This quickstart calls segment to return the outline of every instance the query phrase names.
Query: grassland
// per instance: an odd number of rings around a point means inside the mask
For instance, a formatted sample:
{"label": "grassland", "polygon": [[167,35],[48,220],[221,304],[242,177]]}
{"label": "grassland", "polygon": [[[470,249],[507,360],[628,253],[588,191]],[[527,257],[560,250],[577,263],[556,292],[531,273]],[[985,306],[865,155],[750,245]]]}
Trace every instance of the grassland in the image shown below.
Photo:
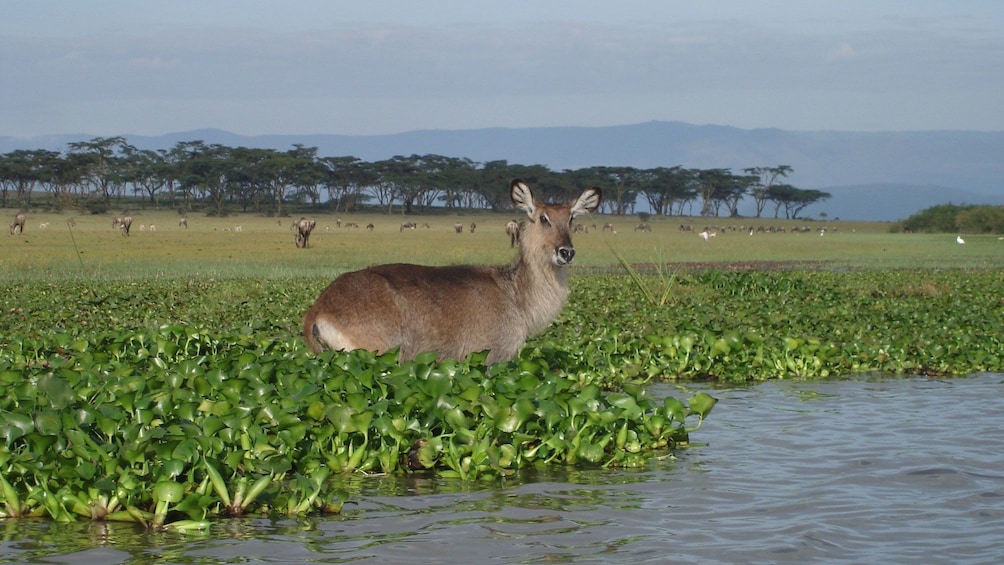
{"label": "grassland", "polygon": [[[29,213],[26,234],[0,237],[0,280],[48,280],[80,277],[98,279],[216,277],[273,278],[327,276],[377,263],[412,262],[428,264],[503,263],[513,257],[503,227],[512,214],[475,213],[459,215],[409,216],[405,218],[431,227],[400,231],[403,216],[378,214],[318,215],[309,250],[295,249],[289,218],[276,219],[253,215],[237,215],[221,218],[192,215],[188,229],[180,228],[176,212],[136,211],[131,236],[124,237],[111,226],[112,216],[75,216],[76,227],[67,226],[68,213]],[[831,269],[969,268],[992,269],[1004,267],[1004,243],[995,236],[968,236],[966,245],[956,244],[954,234],[893,234],[884,223],[831,221],[821,222],[763,219],[685,218],[661,218],[649,221],[652,232],[635,231],[637,218],[596,216],[585,220],[590,232],[575,234],[576,268],[582,271],[602,271],[618,265],[618,256],[633,264],[665,263],[691,265],[784,262]],[[707,242],[695,235],[707,224],[726,227]],[[747,234],[750,226],[784,227],[786,232]],[[337,228],[338,217],[345,223],[356,222],[361,228]],[[809,233],[792,233],[794,226],[809,226]],[[464,234],[454,233],[454,222],[464,223]],[[615,226],[615,232],[596,229],[609,222]],[[679,231],[680,224],[694,225],[694,232]],[[3,210],[3,216],[13,218],[14,210]],[[468,229],[472,222],[479,226],[473,234]],[[826,235],[819,236],[818,228],[826,228]]]}

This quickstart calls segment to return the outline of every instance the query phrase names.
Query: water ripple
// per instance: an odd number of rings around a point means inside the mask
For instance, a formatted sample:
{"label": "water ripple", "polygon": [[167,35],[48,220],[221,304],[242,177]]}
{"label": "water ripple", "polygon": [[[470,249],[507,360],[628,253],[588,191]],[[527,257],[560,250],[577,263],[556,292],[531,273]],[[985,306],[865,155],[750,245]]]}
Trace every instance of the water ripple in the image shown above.
{"label": "water ripple", "polygon": [[[217,523],[208,537],[141,533],[128,526],[8,522],[0,546],[1,562],[120,563],[306,563],[724,563],[950,563],[960,565],[999,562],[1004,542],[1004,413],[1004,375],[979,375],[962,379],[870,378],[816,382],[773,381],[755,386],[710,391],[721,400],[710,418],[693,438],[707,444],[643,470],[597,470],[563,469],[527,473],[503,484],[473,485],[414,475],[406,479],[373,478],[339,516],[293,520],[246,519]],[[653,388],[653,394],[679,393],[671,386]]]}

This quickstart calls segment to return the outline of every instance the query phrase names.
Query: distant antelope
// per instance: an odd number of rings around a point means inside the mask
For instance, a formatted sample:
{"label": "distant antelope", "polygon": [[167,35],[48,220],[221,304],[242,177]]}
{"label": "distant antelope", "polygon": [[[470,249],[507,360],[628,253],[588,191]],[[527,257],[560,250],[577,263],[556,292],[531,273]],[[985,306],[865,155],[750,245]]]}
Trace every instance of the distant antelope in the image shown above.
{"label": "distant antelope", "polygon": [[39,228],[42,229],[47,229],[48,225],[49,227],[50,222],[42,222],[39,224]]}
{"label": "distant antelope", "polygon": [[179,227],[184,227],[186,230],[188,227],[188,222],[187,217],[183,217],[179,219]]}
{"label": "distant antelope", "polygon": [[[511,242],[511,247],[514,247],[518,241],[520,228],[519,224],[514,220],[510,220],[505,226],[505,230],[506,234],[510,236]],[[576,229],[578,226],[576,224]]]}
{"label": "distant antelope", "polygon": [[571,222],[576,217],[596,210],[602,200],[599,188],[586,189],[576,200],[566,204],[549,204],[536,200],[525,183],[517,178],[510,185],[511,201],[529,217],[520,227],[519,254],[508,266],[456,266],[434,267],[406,264],[381,265],[341,275],[325,289],[304,316],[303,325],[305,338],[312,351],[364,349],[382,352],[399,346],[401,358],[407,360],[424,351],[432,351],[442,358],[464,359],[470,353],[488,350],[487,364],[509,360],[516,356],[528,337],[543,331],[560,312],[569,293],[566,267],[573,259],[575,253],[571,240]]}
{"label": "distant antelope", "polygon": [[316,224],[316,220],[309,220],[302,216],[296,223],[297,233],[296,231],[295,241],[297,248],[306,248],[308,245],[310,235]]}
{"label": "distant antelope", "polygon": [[126,216],[120,219],[116,218],[119,222],[119,226],[124,236],[128,236],[132,224],[132,220],[131,216]]}
{"label": "distant antelope", "polygon": [[405,229],[411,229],[413,230],[417,227],[415,222],[408,221],[401,224],[400,229],[399,231],[403,231]]}
{"label": "distant antelope", "polygon": [[633,229],[636,231],[651,232],[652,230],[650,226],[646,223],[640,223]]}
{"label": "distant antelope", "polygon": [[463,233],[463,224],[458,222],[454,224],[454,227],[455,233],[459,234]]}
{"label": "distant antelope", "polygon": [[14,235],[15,231],[19,234],[23,234],[24,228],[25,228],[26,218],[24,214],[17,214],[12,225],[10,227],[10,235]]}
{"label": "distant antelope", "polygon": [[470,225],[470,233],[472,233],[472,235],[475,231],[477,226],[476,223],[472,222]]}

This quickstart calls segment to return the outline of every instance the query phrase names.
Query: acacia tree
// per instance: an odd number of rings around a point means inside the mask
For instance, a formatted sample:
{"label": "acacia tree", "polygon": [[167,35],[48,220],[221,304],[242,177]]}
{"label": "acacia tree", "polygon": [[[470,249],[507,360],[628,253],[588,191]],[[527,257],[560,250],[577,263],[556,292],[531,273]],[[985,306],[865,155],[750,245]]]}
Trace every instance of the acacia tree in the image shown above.
{"label": "acacia tree", "polygon": [[0,177],[2,177],[3,197],[3,207],[7,207],[7,194],[9,190],[14,190],[16,195],[16,205],[21,206],[30,203],[32,188],[39,180],[38,169],[40,162],[44,155],[42,150],[33,151],[27,150],[17,150],[5,155],[0,162]]}
{"label": "acacia tree", "polygon": [[252,205],[255,212],[261,212],[260,201],[261,197],[266,196],[268,191],[266,177],[262,164],[272,152],[272,150],[241,147],[232,150],[231,159],[232,169],[230,174],[232,195],[245,212]]}
{"label": "acacia tree", "polygon": [[320,200],[320,188],[324,174],[324,167],[318,162],[317,153],[318,147],[306,147],[300,144],[294,144],[294,148],[285,153],[291,158],[288,173],[288,180],[298,195],[304,197],[316,206]]}
{"label": "acacia tree", "polygon": [[717,211],[717,207],[722,201],[720,192],[732,176],[731,171],[726,168],[717,168],[713,169],[700,169],[694,171],[697,193],[702,200],[700,216],[718,215]]}
{"label": "acacia tree", "polygon": [[157,205],[156,193],[165,187],[166,183],[163,155],[153,150],[137,150],[129,145],[124,153],[124,157],[130,164],[127,178],[133,185],[135,192],[145,192],[152,204]]}
{"label": "acacia tree", "polygon": [[114,193],[120,191],[129,175],[128,171],[129,165],[124,155],[130,151],[136,151],[133,147],[127,143],[124,137],[117,136],[108,138],[98,137],[86,142],[73,142],[69,144],[70,154],[79,156],[83,169],[81,177],[85,186],[89,187],[92,192],[102,199],[105,206],[110,206],[111,198]]}
{"label": "acacia tree", "polygon": [[80,156],[64,156],[57,151],[36,150],[35,174],[38,181],[46,191],[51,192],[54,204],[58,207],[72,206],[74,202],[74,189],[79,191],[81,186],[84,167],[78,163]]}
{"label": "acacia tree", "polygon": [[374,184],[373,170],[356,157],[347,156],[345,157],[325,157],[318,160],[322,172],[320,182],[327,190],[329,199],[334,202],[334,211],[338,211],[340,207],[346,212],[361,200],[364,187]]}
{"label": "acacia tree", "polygon": [[755,181],[756,177],[750,176],[735,175],[729,174],[718,192],[718,196],[728,209],[730,217],[739,217],[738,208],[739,203],[748,193],[748,187]]}
{"label": "acacia tree", "polygon": [[769,198],[769,192],[771,188],[778,179],[785,177],[793,171],[792,167],[785,165],[779,165],[775,167],[751,167],[743,170],[752,177],[748,191],[754,200],[756,213],[755,214],[757,218],[761,217],[764,208]]}
{"label": "acacia tree", "polygon": [[799,189],[787,184],[774,184],[769,193],[769,199],[775,203],[775,218],[777,218],[781,207],[784,207],[786,218],[791,219],[796,218],[801,211],[806,207],[819,201],[828,199],[831,195],[826,192],[813,189]]}
{"label": "acacia tree", "polygon": [[665,215],[671,213],[673,200],[679,183],[689,176],[680,166],[668,168],[657,168],[641,171],[639,177],[639,193],[646,199],[653,214],[657,215]]}
{"label": "acacia tree", "polygon": [[611,196],[610,198],[604,198],[604,203],[614,214],[628,214],[633,207],[642,181],[640,170],[632,167],[621,167],[599,166],[577,171],[575,173],[589,176],[595,179],[597,184],[607,189]]}
{"label": "acacia tree", "polygon": [[230,189],[231,177],[232,170],[229,161],[233,150],[225,146],[214,144],[209,146],[193,147],[188,158],[183,164],[182,171],[181,184],[189,190],[205,192],[211,200],[214,207],[213,213],[218,216],[225,215],[224,205]]}

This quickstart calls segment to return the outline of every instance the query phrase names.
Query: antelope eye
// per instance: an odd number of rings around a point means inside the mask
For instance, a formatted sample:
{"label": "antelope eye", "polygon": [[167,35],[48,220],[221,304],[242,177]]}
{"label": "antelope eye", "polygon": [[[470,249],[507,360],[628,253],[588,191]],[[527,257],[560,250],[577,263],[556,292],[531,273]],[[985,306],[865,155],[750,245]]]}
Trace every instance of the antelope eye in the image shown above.
{"label": "antelope eye", "polygon": [[543,225],[550,225],[550,221],[546,214],[542,214],[538,217]]}

